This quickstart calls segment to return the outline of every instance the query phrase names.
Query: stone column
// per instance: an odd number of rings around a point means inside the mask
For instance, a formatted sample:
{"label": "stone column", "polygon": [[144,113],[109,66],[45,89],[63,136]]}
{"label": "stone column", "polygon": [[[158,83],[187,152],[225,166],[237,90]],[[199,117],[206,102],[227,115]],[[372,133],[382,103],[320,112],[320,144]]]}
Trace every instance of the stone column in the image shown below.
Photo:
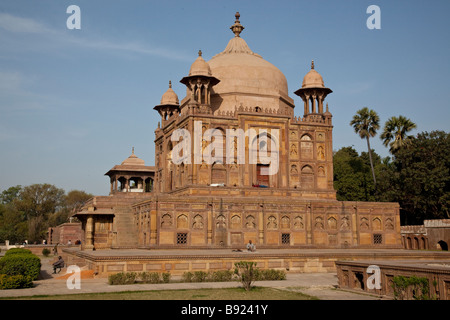
{"label": "stone column", "polygon": [[212,232],[213,218],[212,220],[213,214],[213,204],[212,202],[207,205],[210,207],[210,210],[208,210],[208,215],[207,219],[208,221],[207,238],[207,244],[210,245],[212,244]]}
{"label": "stone column", "polygon": [[323,94],[322,94],[318,96],[318,107],[319,111],[318,111],[321,115],[323,112],[323,98],[324,100]]}
{"label": "stone column", "polygon": [[314,95],[316,94],[312,95],[311,100],[312,98],[312,113],[316,113],[316,95]]}
{"label": "stone column", "polygon": [[357,222],[358,224],[357,206],[355,205],[351,208],[353,209],[352,216],[352,231],[353,241],[353,245],[358,245],[358,231]]}
{"label": "stone column", "polygon": [[259,240],[258,244],[261,245],[265,244],[264,243],[264,204],[260,204],[261,209],[259,213],[258,229],[259,231]]}
{"label": "stone column", "polygon": [[155,209],[150,211],[150,245],[156,245],[157,243],[157,210]]}
{"label": "stone column", "polygon": [[306,115],[310,113],[309,110],[309,101],[310,97],[309,95],[305,95],[304,100],[304,115]]}
{"label": "stone column", "polygon": [[208,95],[208,84],[205,84],[204,87],[205,92],[204,93],[205,104],[209,104]]}
{"label": "stone column", "polygon": [[90,215],[87,217],[86,224],[86,230],[85,232],[86,236],[85,249],[92,249],[94,246],[94,219],[92,215]]}
{"label": "stone column", "polygon": [[306,224],[307,240],[307,244],[312,244],[312,220],[311,207],[311,203],[308,203],[306,209]]}

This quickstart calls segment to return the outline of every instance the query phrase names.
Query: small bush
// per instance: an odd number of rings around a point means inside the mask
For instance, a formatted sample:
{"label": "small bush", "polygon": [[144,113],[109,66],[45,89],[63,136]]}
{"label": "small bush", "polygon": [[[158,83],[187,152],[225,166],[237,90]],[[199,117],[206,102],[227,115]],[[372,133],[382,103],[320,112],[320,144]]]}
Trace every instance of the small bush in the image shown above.
{"label": "small bush", "polygon": [[167,273],[162,273],[162,279],[164,283],[169,283],[171,278],[171,276],[170,272],[165,272]]}
{"label": "small bush", "polygon": [[409,277],[403,276],[393,276],[393,282],[392,286],[394,290],[394,299],[399,300],[403,300],[407,299],[407,292],[410,291],[412,292],[412,298],[416,300],[426,300],[430,299],[429,296],[429,280],[425,277],[421,277],[413,276]]}
{"label": "small bush", "polygon": [[45,247],[42,251],[42,254],[46,257],[48,257],[50,253],[50,250],[46,248]]}
{"label": "small bush", "polygon": [[39,257],[33,254],[23,253],[25,254],[14,253],[6,255],[0,260],[0,274],[5,274],[10,276],[17,275],[22,275],[28,277],[32,280],[36,280],[39,275],[40,271],[41,263]]}
{"label": "small bush", "polygon": [[205,281],[207,277],[207,273],[203,271],[196,271],[195,273],[194,271],[193,282],[203,282]]}
{"label": "small bush", "polygon": [[109,275],[108,279],[108,283],[111,285],[117,285],[134,284],[136,281],[136,277],[137,277],[136,273],[132,272],[127,273],[121,272],[122,273],[112,274],[114,275]]}
{"label": "small bush", "polygon": [[161,281],[160,274],[157,272],[141,272],[138,278],[144,283],[153,283],[153,284],[162,282]]}
{"label": "small bush", "polygon": [[12,275],[12,276],[4,274],[0,274],[0,290],[7,289],[12,289],[27,288],[32,287],[33,283],[31,278],[26,276],[20,275]]}
{"label": "small bush", "polygon": [[11,248],[5,252],[5,256],[9,255],[18,254],[32,254],[32,252],[30,250],[22,248]]}
{"label": "small bush", "polygon": [[266,269],[268,270],[258,270],[258,273],[257,280],[261,281],[262,280],[270,281],[273,280],[285,280],[286,278],[286,274],[284,270]]}
{"label": "small bush", "polygon": [[218,282],[227,282],[232,281],[233,277],[233,272],[229,270],[220,270],[222,271],[217,271],[213,272],[208,275],[208,279],[209,281]]}
{"label": "small bush", "polygon": [[182,276],[182,282],[193,282],[193,274],[190,272],[184,272]]}

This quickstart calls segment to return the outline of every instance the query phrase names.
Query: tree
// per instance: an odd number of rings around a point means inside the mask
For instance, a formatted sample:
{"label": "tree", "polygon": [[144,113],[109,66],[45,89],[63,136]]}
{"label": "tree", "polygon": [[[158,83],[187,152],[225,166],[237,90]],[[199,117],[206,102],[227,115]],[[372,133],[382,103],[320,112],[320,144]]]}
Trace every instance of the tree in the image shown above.
{"label": "tree", "polygon": [[19,195],[19,197],[14,200],[14,205],[17,210],[23,212],[25,219],[28,223],[28,241],[39,241],[43,239],[47,230],[48,226],[47,222],[50,215],[62,209],[65,203],[65,191],[49,184],[33,184],[22,189]]}
{"label": "tree", "polygon": [[351,126],[353,126],[355,133],[359,134],[362,139],[366,139],[367,143],[372,173],[374,184],[376,187],[376,180],[371,151],[369,138],[375,136],[379,127],[379,118],[378,114],[374,111],[365,107],[357,111],[350,123]]}
{"label": "tree", "polygon": [[256,266],[256,262],[253,262],[242,261],[235,263],[235,273],[239,278],[245,290],[247,291],[251,290],[252,286],[252,284],[256,279],[257,270]]}
{"label": "tree", "polygon": [[65,197],[64,202],[64,206],[61,210],[57,211],[50,215],[48,221],[49,227],[53,227],[59,225],[68,221],[70,217],[75,213],[79,211],[86,201],[93,197],[93,195],[89,194],[84,191],[76,190],[71,190]]}
{"label": "tree", "polygon": [[[351,147],[343,147],[335,153],[333,157],[334,185],[335,189],[337,192],[337,199],[341,201],[377,201],[373,181],[371,175],[371,169],[369,157],[367,152],[362,152],[360,156],[357,151]],[[383,165],[380,156],[372,150],[373,161],[375,170],[377,174],[381,171],[379,167]]]}
{"label": "tree", "polygon": [[388,147],[389,145],[391,154],[393,154],[400,148],[406,145],[410,142],[412,137],[405,135],[410,131],[416,128],[416,124],[409,119],[401,115],[398,117],[392,116],[385,124],[383,131],[380,137],[383,141],[384,146]]}
{"label": "tree", "polygon": [[19,195],[22,189],[23,188],[19,185],[13,187],[11,187],[6,190],[2,191],[2,192],[0,195],[0,203],[3,204],[8,204],[14,201],[14,199],[18,198]]}
{"label": "tree", "polygon": [[20,243],[27,238],[28,232],[28,225],[21,212],[17,211],[13,205],[9,203],[10,204],[0,204],[0,242],[5,242],[5,240],[9,240],[11,244]]}
{"label": "tree", "polygon": [[66,206],[71,212],[71,213],[75,213],[79,211],[84,204],[91,198],[94,196],[83,191],[77,190],[71,190],[66,196],[65,202]]}
{"label": "tree", "polygon": [[396,151],[395,158],[393,162],[395,170],[391,175],[390,185],[395,191],[395,197],[393,200],[399,202],[401,207],[402,219],[405,224],[420,224],[425,219],[450,218],[450,134],[443,131],[434,131],[429,133],[427,132],[419,133],[416,138],[412,138],[408,148],[401,148]]}

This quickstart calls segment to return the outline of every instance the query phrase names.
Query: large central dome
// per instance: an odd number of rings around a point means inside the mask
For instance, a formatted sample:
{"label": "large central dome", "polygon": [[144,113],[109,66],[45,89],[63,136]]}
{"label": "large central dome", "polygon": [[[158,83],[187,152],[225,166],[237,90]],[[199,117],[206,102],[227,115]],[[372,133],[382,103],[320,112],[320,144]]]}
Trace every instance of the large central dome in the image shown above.
{"label": "large central dome", "polygon": [[290,105],[293,109],[293,101],[288,95],[288,87],[286,78],[282,72],[272,64],[264,59],[259,55],[251,51],[244,39],[240,38],[240,33],[243,29],[239,22],[239,15],[237,12],[235,24],[231,28],[235,35],[229,42],[224,51],[214,56],[208,63],[211,69],[212,75],[221,81],[213,89],[213,93],[211,100],[213,110],[232,111],[241,105],[245,107],[251,107],[270,108],[274,110],[280,109],[281,104],[286,105]]}

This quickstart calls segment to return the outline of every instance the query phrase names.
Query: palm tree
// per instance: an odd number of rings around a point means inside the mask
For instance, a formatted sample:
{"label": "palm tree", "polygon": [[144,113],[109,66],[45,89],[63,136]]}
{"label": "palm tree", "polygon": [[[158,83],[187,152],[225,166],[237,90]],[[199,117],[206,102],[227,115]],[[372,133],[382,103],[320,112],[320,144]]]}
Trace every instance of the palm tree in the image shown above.
{"label": "palm tree", "polygon": [[416,124],[409,119],[401,115],[398,117],[392,117],[386,122],[384,127],[383,132],[380,137],[383,141],[383,144],[387,147],[389,144],[391,154],[395,153],[398,149],[406,145],[411,140],[411,136],[407,136],[406,133],[416,128]]}
{"label": "palm tree", "polygon": [[379,117],[377,113],[373,110],[372,110],[365,107],[357,111],[350,123],[353,127],[355,131],[362,139],[366,139],[367,143],[369,156],[374,183],[374,186],[376,186],[376,179],[375,175],[369,138],[375,136],[379,127]]}

